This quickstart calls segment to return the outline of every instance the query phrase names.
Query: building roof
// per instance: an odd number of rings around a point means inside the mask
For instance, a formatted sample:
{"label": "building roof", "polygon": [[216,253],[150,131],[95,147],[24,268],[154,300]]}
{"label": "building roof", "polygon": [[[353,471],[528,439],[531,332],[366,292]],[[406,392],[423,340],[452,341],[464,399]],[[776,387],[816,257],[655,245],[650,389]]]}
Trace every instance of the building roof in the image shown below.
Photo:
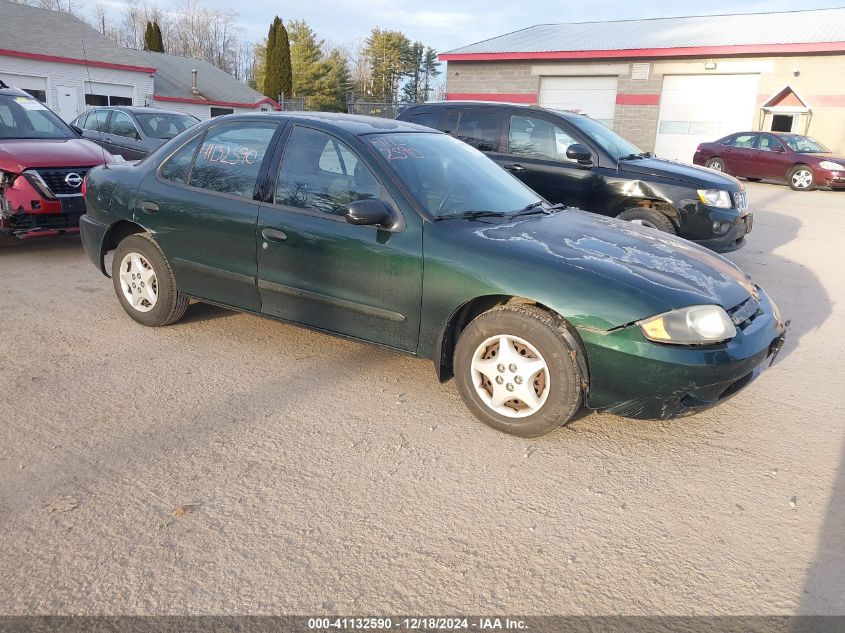
{"label": "building roof", "polygon": [[[242,83],[224,71],[203,60],[125,48],[117,44],[83,21],[67,13],[32,7],[5,0],[0,0],[0,55],[111,68],[153,74],[155,98],[160,101],[172,101],[234,107],[255,107],[262,103],[277,105],[275,101],[268,98]],[[198,94],[192,94],[192,69],[198,70]],[[45,34],[60,34],[54,38]]]}
{"label": "building roof", "polygon": [[87,23],[67,13],[32,7],[5,0],[0,0],[0,54],[49,61],[88,63],[93,66],[107,67],[149,73],[155,71],[136,55],[137,51],[126,49],[113,42]]}
{"label": "building roof", "polygon": [[446,52],[439,57],[445,61],[453,60],[636,57],[659,56],[757,54],[845,51],[845,8],[781,12],[681,17],[537,25]]}
{"label": "building roof", "polygon": [[[155,68],[154,87],[156,101],[174,101],[226,106],[255,106],[265,102],[275,105],[276,102],[244,84],[229,74],[204,60],[148,51],[131,51],[141,56],[145,63]],[[197,70],[197,84],[198,94],[192,93],[192,70]]]}

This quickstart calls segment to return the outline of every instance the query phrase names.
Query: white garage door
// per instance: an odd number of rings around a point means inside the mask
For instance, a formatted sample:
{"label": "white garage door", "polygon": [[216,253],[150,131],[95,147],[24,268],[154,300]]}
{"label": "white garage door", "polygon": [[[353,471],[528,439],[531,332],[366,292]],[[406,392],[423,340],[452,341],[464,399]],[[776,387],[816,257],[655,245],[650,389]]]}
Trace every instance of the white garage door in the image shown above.
{"label": "white garage door", "polygon": [[553,109],[571,110],[584,113],[612,128],[614,116],[618,81],[618,76],[605,76],[601,77],[541,77],[539,102],[540,106]]}
{"label": "white garage door", "polygon": [[664,77],[659,112],[659,120],[655,148],[655,153],[660,157],[691,163],[697,145],[702,142],[715,140],[730,133],[749,129],[753,127],[759,75],[681,75]]}
{"label": "white garage door", "polygon": [[12,87],[24,90],[43,102],[46,102],[46,91],[47,89],[46,78],[42,77],[5,73],[0,72],[0,80]]}

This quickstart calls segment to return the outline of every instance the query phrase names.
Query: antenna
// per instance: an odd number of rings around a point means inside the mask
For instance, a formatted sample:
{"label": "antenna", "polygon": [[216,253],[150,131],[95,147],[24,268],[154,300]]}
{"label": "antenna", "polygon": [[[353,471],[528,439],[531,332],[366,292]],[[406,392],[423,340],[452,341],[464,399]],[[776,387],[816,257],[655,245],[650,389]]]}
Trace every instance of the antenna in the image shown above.
{"label": "antenna", "polygon": [[[93,84],[91,78],[89,65],[87,60],[87,56],[84,42],[84,38],[81,42],[83,55],[83,60],[85,64],[86,72],[88,79],[89,89],[93,91]],[[108,163],[106,159],[106,152],[104,147],[100,145],[103,158],[103,169],[108,169]],[[97,119],[97,130],[101,144],[103,140],[103,132],[100,128],[100,121]]]}

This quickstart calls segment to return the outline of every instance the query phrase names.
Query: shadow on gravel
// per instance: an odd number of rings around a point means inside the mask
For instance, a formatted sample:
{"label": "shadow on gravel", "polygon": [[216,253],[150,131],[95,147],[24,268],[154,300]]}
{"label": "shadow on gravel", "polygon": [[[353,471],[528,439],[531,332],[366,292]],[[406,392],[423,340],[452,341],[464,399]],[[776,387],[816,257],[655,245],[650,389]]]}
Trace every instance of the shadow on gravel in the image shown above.
{"label": "shadow on gravel", "polygon": [[197,301],[190,304],[185,315],[175,326],[177,327],[181,325],[196,323],[235,316],[238,312],[215,305]]}
{"label": "shadow on gravel", "polygon": [[[765,211],[755,216],[755,226],[746,248],[726,255],[766,291],[779,307],[784,318],[792,320],[786,342],[778,360],[785,358],[799,348],[801,337],[820,327],[832,314],[831,298],[816,275],[801,263],[774,253],[778,248],[795,240],[802,225],[800,219],[773,212]],[[772,201],[769,196],[758,196],[764,205]],[[777,191],[771,198],[777,198]]]}
{"label": "shadow on gravel", "polygon": [[72,235],[53,238],[43,238],[26,240],[22,240],[14,238],[0,238],[0,257],[9,256],[13,256],[19,253],[31,253],[34,251],[44,252],[45,254],[56,253],[64,253],[75,250],[78,250],[81,257],[86,257],[81,241],[78,235]]}
{"label": "shadow on gravel", "polygon": [[843,443],[838,469],[831,496],[820,534],[815,560],[808,570],[798,611],[798,615],[845,615],[845,443]]}

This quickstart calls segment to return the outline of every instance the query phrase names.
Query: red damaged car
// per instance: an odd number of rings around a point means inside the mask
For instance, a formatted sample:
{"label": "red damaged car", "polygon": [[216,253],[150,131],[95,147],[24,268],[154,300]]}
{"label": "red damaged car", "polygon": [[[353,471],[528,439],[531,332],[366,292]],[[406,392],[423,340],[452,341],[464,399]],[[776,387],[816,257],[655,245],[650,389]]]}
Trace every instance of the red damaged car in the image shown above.
{"label": "red damaged car", "polygon": [[693,162],[724,173],[754,181],[763,179],[785,182],[795,191],[806,191],[819,187],[845,188],[845,158],[832,156],[829,150],[820,143],[809,137],[792,133],[760,132],[739,132],[713,142],[699,144],[693,158]]}
{"label": "red damaged car", "polygon": [[111,161],[112,157],[96,144],[83,139],[48,108],[25,92],[9,88],[0,81],[0,237],[16,237],[20,238],[47,237],[79,232],[79,218],[86,211],[82,189],[84,177],[92,167]]}

